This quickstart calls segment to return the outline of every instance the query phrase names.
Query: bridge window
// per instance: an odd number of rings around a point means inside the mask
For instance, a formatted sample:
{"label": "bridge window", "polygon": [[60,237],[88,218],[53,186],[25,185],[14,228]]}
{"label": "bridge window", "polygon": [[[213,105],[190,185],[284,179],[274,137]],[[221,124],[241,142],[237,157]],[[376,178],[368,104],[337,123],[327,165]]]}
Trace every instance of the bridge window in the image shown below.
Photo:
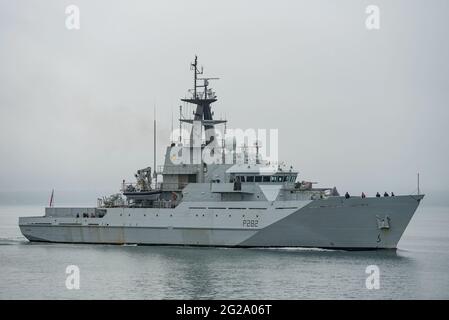
{"label": "bridge window", "polygon": [[268,175],[260,176],[259,175],[253,176],[248,176],[238,175],[230,178],[230,182],[238,181],[243,182],[270,182],[274,183],[285,182],[295,182],[296,180],[296,176],[284,175],[280,175],[266,176]]}

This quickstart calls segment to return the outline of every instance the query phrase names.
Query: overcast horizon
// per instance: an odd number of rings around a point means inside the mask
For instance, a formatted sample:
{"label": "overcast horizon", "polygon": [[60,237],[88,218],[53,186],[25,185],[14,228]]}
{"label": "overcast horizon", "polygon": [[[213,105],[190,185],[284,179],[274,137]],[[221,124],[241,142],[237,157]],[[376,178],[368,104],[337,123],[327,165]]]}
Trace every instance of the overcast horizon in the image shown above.
{"label": "overcast horizon", "polygon": [[[158,133],[158,164],[162,164],[165,148],[169,143],[172,112],[176,120],[180,102],[192,85],[192,74],[189,67],[196,53],[206,75],[221,78],[212,84],[219,100],[211,107],[217,117],[226,116],[230,128],[274,128],[279,130],[279,158],[299,171],[299,180],[316,181],[322,186],[337,187],[339,191],[358,195],[363,191],[370,195],[385,191],[403,194],[416,192],[416,173],[421,173],[421,189],[431,200],[433,195],[443,199],[449,190],[449,148],[447,123],[449,119],[449,44],[447,40],[449,3],[445,1],[299,1],[141,1],[14,1],[0,0],[0,192],[43,191],[55,188],[62,192],[119,189],[122,179],[132,180],[135,170],[153,165],[153,107],[157,109]],[[365,9],[370,3],[380,7],[380,30],[367,30]],[[80,30],[67,30],[65,9],[70,3],[80,8]]]}

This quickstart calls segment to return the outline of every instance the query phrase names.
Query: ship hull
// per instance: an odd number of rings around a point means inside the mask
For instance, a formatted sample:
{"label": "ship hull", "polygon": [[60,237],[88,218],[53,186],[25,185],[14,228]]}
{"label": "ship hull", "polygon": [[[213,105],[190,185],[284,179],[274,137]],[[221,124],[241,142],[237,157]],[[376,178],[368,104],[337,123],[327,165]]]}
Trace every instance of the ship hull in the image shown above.
{"label": "ship hull", "polygon": [[30,241],[65,243],[162,245],[214,246],[235,247],[310,247],[354,250],[377,249],[395,249],[423,196],[419,195],[376,198],[350,198],[334,197],[320,200],[300,201],[281,201],[267,202],[254,208],[254,202],[221,204],[217,209],[217,203],[182,203],[176,208],[110,208],[104,217],[79,218],[81,213],[95,208],[47,208],[46,217],[22,217],[18,220],[21,232]]}

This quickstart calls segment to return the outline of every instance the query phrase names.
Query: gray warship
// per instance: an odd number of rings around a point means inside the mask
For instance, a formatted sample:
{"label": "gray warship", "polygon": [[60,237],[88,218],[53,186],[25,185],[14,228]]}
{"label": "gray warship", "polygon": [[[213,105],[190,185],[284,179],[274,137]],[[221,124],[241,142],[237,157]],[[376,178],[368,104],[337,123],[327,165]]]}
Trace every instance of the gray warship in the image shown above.
{"label": "gray warship", "polygon": [[[255,145],[256,152],[249,152],[246,144],[238,152],[235,138],[229,143],[219,137],[216,130],[219,125],[224,125],[226,130],[226,119],[214,120],[211,104],[217,101],[217,97],[210,87],[210,81],[218,78],[205,78],[196,58],[191,65],[193,73],[193,89],[189,90],[189,96],[181,100],[186,104],[193,106],[193,115],[185,118],[180,109],[180,136],[167,146],[164,164],[156,169],[156,153],[154,159],[153,169],[149,167],[136,171],[136,182],[130,183],[123,180],[120,193],[99,199],[95,207],[46,207],[44,216],[19,218],[19,226],[23,235],[32,242],[108,244],[167,245],[240,247],[305,247],[356,250],[379,249],[396,249],[399,241],[424,195],[416,194],[376,197],[340,196],[335,187],[315,188],[311,182],[299,181],[298,172],[291,167],[279,162],[268,161],[259,154],[259,139]],[[181,138],[182,124],[190,129],[189,139]],[[204,153],[213,160],[204,161]]]}

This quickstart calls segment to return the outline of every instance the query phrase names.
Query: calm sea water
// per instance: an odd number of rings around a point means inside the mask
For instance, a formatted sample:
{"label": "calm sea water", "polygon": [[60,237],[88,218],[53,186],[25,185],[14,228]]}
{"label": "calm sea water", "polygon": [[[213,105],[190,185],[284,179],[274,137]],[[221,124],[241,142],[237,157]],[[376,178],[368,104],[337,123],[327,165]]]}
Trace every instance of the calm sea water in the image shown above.
{"label": "calm sea water", "polygon": [[[449,299],[449,207],[420,207],[403,237],[396,252],[377,251],[353,252],[289,248],[281,249],[239,249],[95,245],[31,244],[22,237],[17,225],[19,216],[43,215],[42,207],[25,206],[0,207],[0,299],[302,299],[417,299],[422,298]],[[80,269],[80,290],[68,290],[65,285],[67,265],[77,265]],[[367,276],[365,272],[368,265],[378,265],[380,272],[380,289],[368,290],[365,284]]]}

